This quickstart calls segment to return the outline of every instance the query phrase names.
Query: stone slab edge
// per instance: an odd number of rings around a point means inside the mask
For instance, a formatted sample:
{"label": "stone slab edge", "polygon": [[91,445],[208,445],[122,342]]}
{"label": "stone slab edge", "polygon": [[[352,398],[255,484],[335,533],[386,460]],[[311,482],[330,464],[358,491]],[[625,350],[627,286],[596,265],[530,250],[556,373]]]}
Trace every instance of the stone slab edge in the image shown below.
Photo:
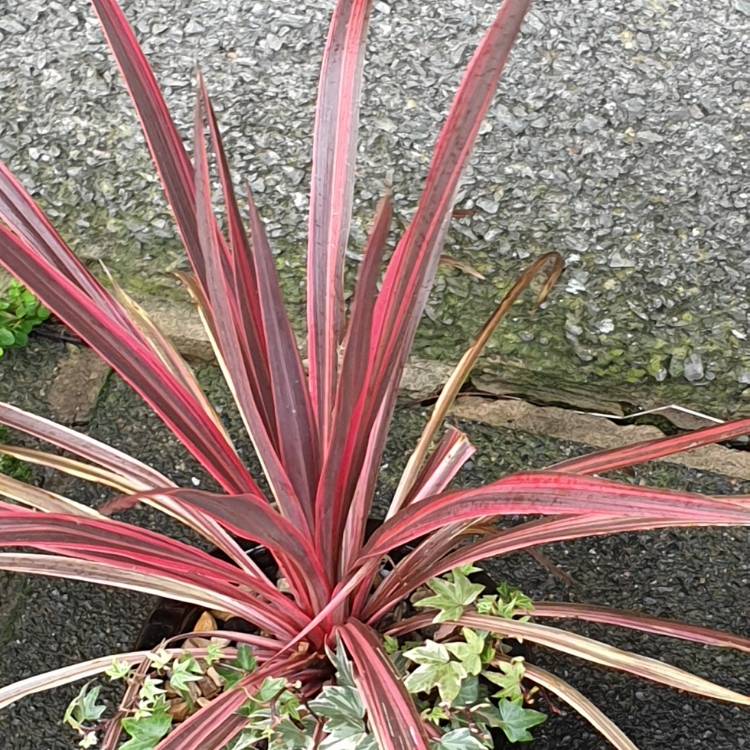
{"label": "stone slab edge", "polygon": [[[519,430],[533,434],[584,444],[596,449],[609,449],[623,447],[639,442],[664,437],[664,433],[654,426],[634,425],[618,425],[605,418],[584,414],[561,408],[536,406],[520,400],[494,400],[476,397],[461,397],[450,413],[456,418],[483,423],[492,426]],[[716,473],[744,481],[750,481],[750,453],[717,445],[709,445],[662,460],[668,463],[677,464],[698,470]]]}
{"label": "stone slab edge", "polygon": [[[517,429],[534,434],[581,443],[599,449],[621,447],[640,441],[663,437],[664,433],[654,426],[618,425],[607,419],[559,407],[537,406],[520,399],[491,399],[476,397],[462,397],[452,412],[456,417],[495,426]],[[201,361],[213,361],[213,353],[201,321],[192,305],[151,300],[142,304],[155,322],[186,358]],[[700,470],[714,472],[738,479],[750,481],[750,453],[719,446],[707,446],[666,460]],[[436,395],[453,370],[452,364],[421,359],[412,359],[408,364],[401,382],[402,392],[409,398],[420,400]],[[499,396],[514,395],[512,387],[508,386],[492,394]],[[570,407],[583,408],[574,399]]]}

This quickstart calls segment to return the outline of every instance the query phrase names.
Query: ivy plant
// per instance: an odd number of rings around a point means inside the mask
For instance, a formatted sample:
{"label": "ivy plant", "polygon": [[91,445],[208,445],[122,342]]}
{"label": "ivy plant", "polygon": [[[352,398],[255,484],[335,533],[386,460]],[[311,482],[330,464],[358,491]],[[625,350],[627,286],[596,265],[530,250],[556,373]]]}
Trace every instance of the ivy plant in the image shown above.
{"label": "ivy plant", "polygon": [[412,602],[415,607],[436,611],[432,622],[441,626],[435,633],[441,638],[401,643],[390,635],[385,644],[387,652],[396,667],[405,673],[404,682],[422,709],[422,716],[444,732],[435,750],[451,750],[455,748],[493,748],[492,730],[501,730],[510,742],[526,742],[532,739],[530,729],[544,721],[546,715],[528,706],[535,692],[524,687],[525,666],[523,656],[511,656],[511,645],[499,635],[474,630],[468,627],[452,628],[450,623],[460,618],[468,608],[492,616],[526,621],[534,603],[522,592],[506,583],[500,584],[494,593],[484,593],[485,587],[469,578],[478,568],[465,565],[427,583],[427,596],[417,593]]}
{"label": "ivy plant", "polygon": [[437,609],[437,613],[432,622],[440,623],[460,618],[466,608],[473,603],[484,590],[484,586],[473,582],[468,578],[469,574],[479,571],[475,566],[466,566],[456,569],[444,577],[433,579],[427,584],[434,594],[413,602],[416,607]]}
{"label": "ivy plant", "polygon": [[[481,750],[493,747],[493,731],[502,731],[511,743],[532,740],[531,729],[547,717],[528,705],[535,692],[524,687],[525,662],[500,635],[450,624],[470,607],[496,616],[525,619],[534,605],[521,591],[504,584],[491,594],[469,577],[479,569],[467,565],[428,582],[429,595],[416,594],[414,604],[418,607],[435,610],[433,638],[420,635],[417,641],[385,635],[384,650],[423,716],[437,731],[438,737],[429,743],[432,750]],[[238,712],[247,720],[242,732],[228,745],[229,750],[314,750],[378,750],[377,740],[350,661],[341,643],[326,651],[332,667],[332,676],[313,699],[304,699],[299,684],[282,677],[266,676],[254,689]],[[115,658],[105,672],[111,681],[122,681],[130,687],[130,704],[121,707],[120,729],[128,736],[120,750],[154,750],[179,721],[197,711],[201,693],[195,683],[203,684],[208,676],[222,690],[228,690],[255,673],[259,665],[251,647],[241,644],[228,651],[226,641],[211,639],[199,649],[167,650],[161,647],[148,654],[148,670],[139,670]],[[84,687],[68,708],[64,720],[80,734],[80,748],[96,747],[105,724],[103,705],[98,702],[99,688]]]}
{"label": "ivy plant", "polygon": [[161,709],[141,718],[127,718],[122,720],[123,728],[130,738],[125,744],[121,746],[120,750],[153,750],[161,739],[166,736],[172,725],[172,718],[166,710]]}

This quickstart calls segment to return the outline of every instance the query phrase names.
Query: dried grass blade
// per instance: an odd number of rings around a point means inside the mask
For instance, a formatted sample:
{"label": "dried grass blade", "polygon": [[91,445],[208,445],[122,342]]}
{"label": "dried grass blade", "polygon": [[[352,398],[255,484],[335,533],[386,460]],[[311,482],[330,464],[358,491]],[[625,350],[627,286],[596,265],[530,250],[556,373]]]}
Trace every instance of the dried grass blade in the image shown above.
{"label": "dried grass blade", "polygon": [[96,518],[101,518],[100,514],[94,509],[55,493],[28,484],[17,480],[7,475],[0,473],[0,495],[10,499],[19,504],[48,513],[63,513],[78,516]]}
{"label": "dried grass blade", "polygon": [[[626,736],[622,730],[586,697],[568,683],[557,676],[537,666],[524,662],[524,674],[526,678],[555,694],[569,705],[585,719],[611,743],[618,750],[638,750],[637,746]],[[511,661],[505,657],[501,657],[501,661]]]}
{"label": "dried grass blade", "polygon": [[539,274],[547,272],[547,279],[537,299],[537,304],[543,303],[564,270],[563,258],[557,252],[550,252],[540,257],[522,274],[505,295],[472,344],[466,351],[449,378],[445,383],[416,447],[408,461],[389,508],[387,518],[392,517],[406,502],[419,474],[430,447],[447,414],[493,333],[499,324],[522,294],[533,282]]}

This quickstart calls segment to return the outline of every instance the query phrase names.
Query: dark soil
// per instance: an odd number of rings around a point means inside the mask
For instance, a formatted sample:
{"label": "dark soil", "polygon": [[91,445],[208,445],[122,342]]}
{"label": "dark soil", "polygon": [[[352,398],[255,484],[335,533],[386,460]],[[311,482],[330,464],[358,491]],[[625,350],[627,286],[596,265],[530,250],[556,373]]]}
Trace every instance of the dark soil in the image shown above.
{"label": "dark soil", "polygon": [[[485,565],[493,578],[509,580],[534,598],[583,601],[633,609],[750,635],[750,565],[748,528],[659,532],[589,540],[545,548],[545,553],[577,582],[571,589],[526,555],[517,555]],[[0,629],[0,682],[4,683],[79,660],[130,648],[153,601],[147,596],[58,580],[30,578]],[[750,747],[750,711],[694,697],[537,649],[534,661],[568,680],[610,715],[642,750],[738,750]],[[101,399],[89,429],[92,434],[143,459],[183,483],[199,478],[202,487],[210,486],[194,464],[125,386],[113,377]],[[613,644],[676,664],[741,692],[750,693],[750,674],[747,655],[597,626],[585,627],[572,622],[569,627]],[[537,468],[582,451],[582,447],[471,423],[462,425],[479,449],[477,456],[460,481],[475,485],[521,468]],[[69,750],[76,745],[72,734],[60,724],[64,708],[79,686],[71,686],[30,698],[0,713],[0,747],[12,750]],[[49,371],[62,350],[60,343],[37,342],[27,349],[7,355],[0,366],[0,398],[45,413],[45,384],[38,374]],[[535,750],[597,750],[608,745],[568,708],[559,705],[560,712],[536,731]],[[637,472],[636,480],[715,493],[750,491],[732,480],[671,466],[659,465]],[[423,413],[417,408],[400,410],[389,450],[385,484],[394,480],[422,425]],[[92,504],[103,501],[103,493],[37,471],[37,480]],[[186,533],[151,512],[128,511],[128,519],[189,539]],[[210,391],[226,404],[216,370],[206,366],[200,374]],[[0,612],[4,613],[12,592],[0,578]],[[226,415],[234,428],[239,426],[229,407]],[[383,486],[382,497],[388,496],[389,486]]]}

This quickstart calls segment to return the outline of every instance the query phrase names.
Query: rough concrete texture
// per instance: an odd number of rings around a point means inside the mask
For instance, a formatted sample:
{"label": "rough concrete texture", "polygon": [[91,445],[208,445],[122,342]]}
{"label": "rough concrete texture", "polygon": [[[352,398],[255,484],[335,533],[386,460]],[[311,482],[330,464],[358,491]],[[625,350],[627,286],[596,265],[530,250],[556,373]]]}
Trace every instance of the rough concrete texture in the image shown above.
{"label": "rough concrete texture", "polygon": [[[576,581],[571,589],[527,556],[513,556],[486,565],[498,580],[506,579],[537,599],[584,601],[645,611],[750,636],[747,597],[750,575],[747,553],[750,533],[746,528],[658,532],[588,540],[546,548],[547,556]],[[78,660],[130,648],[150,605],[147,596],[63,581],[28,578],[10,613],[0,607],[0,682],[4,683]],[[747,710],[695,698],[539,650],[532,659],[563,676],[593,700],[625,730],[641,750],[740,750],[749,746],[750,716]],[[211,485],[146,407],[115,377],[108,380],[87,431],[151,464],[183,484]],[[479,484],[522,468],[539,468],[583,451],[582,445],[470,422],[461,423],[479,450],[458,481],[465,486]],[[626,649],[635,650],[691,670],[747,694],[750,690],[747,654],[691,646],[678,641],[572,623],[568,626]],[[15,750],[73,750],[73,736],[59,723],[65,706],[78,688],[72,686],[28,699],[0,714],[0,747]],[[49,415],[43,374],[54,372],[55,363],[65,356],[64,346],[36,340],[26,349],[9,354],[0,367],[0,396]],[[379,505],[382,510],[428,413],[421,406],[404,406],[398,412],[383,471]],[[664,464],[637,470],[631,480],[712,493],[749,493],[749,485],[707,473]],[[560,712],[539,730],[535,750],[600,750],[606,743],[570,710],[558,705]],[[242,429],[215,367],[204,366],[198,374],[236,435]],[[35,481],[96,506],[105,498],[101,491],[36,471]],[[189,540],[183,531],[156,513],[132,509],[124,518]],[[238,441],[243,455],[257,472],[246,441]],[[7,602],[11,595],[0,578],[0,596]]]}
{"label": "rough concrete texture", "polygon": [[[622,385],[634,403],[644,395],[702,406],[722,417],[744,406],[737,398],[750,382],[746,235],[748,192],[742,169],[750,157],[747,134],[750,111],[747,70],[750,11],[747,0],[706,3],[694,0],[537,0],[491,111],[458,201],[469,213],[453,223],[446,251],[486,275],[484,282],[453,268],[441,271],[418,342],[419,353],[433,359],[454,358],[510,281],[536,253],[554,248],[564,253],[570,270],[543,314],[531,317],[527,302],[495,338],[485,370],[496,371],[499,361],[524,366],[550,382]],[[1,157],[9,161],[59,222],[79,253],[104,260],[134,293],[164,296],[176,293],[170,272],[185,265],[128,101],[86,1],[9,0],[0,23]],[[162,82],[183,133],[189,133],[193,98],[191,74],[197,60],[206,74],[238,175],[251,182],[267,220],[291,304],[300,311],[309,165],[315,84],[331,0],[310,0],[291,6],[283,0],[133,0],[125,5]],[[497,0],[444,0],[440,3],[377,0],[369,43],[351,257],[356,261],[375,202],[388,175],[393,176],[400,232],[414,207],[440,123],[470,52],[498,5]]]}

